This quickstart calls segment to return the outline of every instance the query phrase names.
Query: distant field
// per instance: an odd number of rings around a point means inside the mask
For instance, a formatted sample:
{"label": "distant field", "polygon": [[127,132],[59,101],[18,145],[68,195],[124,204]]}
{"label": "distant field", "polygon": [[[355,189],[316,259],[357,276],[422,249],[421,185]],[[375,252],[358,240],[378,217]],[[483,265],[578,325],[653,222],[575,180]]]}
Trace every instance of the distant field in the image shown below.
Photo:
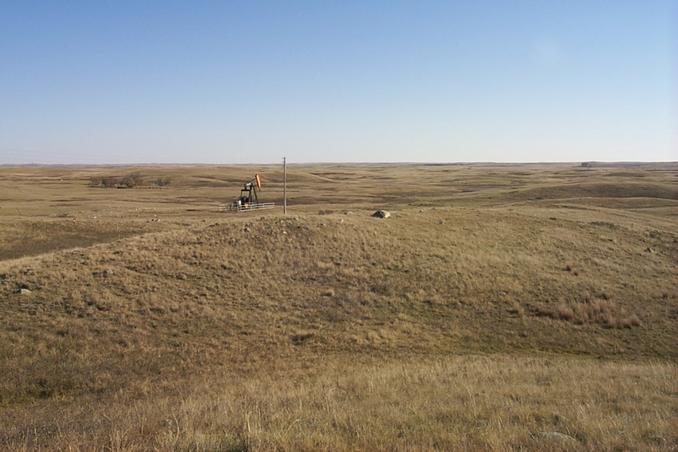
{"label": "distant field", "polygon": [[[0,167],[0,390],[0,447],[9,450],[58,449],[159,450],[509,450],[676,450],[676,371],[678,335],[678,163],[649,164],[288,165],[288,216],[280,208],[260,213],[226,213],[223,208],[239,194],[241,183],[262,173],[264,201],[282,202],[281,166]],[[135,180],[132,188],[108,188],[109,181]],[[372,219],[374,209],[390,210],[391,219]]]}

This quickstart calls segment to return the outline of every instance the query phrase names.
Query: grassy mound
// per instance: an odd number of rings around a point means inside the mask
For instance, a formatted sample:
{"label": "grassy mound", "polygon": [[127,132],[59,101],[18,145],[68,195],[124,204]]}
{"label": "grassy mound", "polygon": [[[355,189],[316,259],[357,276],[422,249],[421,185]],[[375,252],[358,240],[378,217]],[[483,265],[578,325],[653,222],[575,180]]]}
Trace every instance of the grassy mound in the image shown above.
{"label": "grassy mound", "polygon": [[[188,372],[197,365],[211,367],[238,366],[269,357],[324,353],[406,353],[544,351],[600,355],[628,354],[675,358],[675,319],[665,311],[674,300],[675,257],[671,256],[672,234],[650,237],[634,231],[597,224],[563,223],[555,226],[550,219],[541,220],[502,210],[451,209],[397,212],[388,221],[348,215],[282,218],[271,217],[221,222],[185,230],[154,233],[82,249],[63,251],[7,265],[1,276],[0,367],[15,370],[2,382],[0,397],[4,401],[111,390],[150,379]],[[602,230],[608,239],[596,239]]]}

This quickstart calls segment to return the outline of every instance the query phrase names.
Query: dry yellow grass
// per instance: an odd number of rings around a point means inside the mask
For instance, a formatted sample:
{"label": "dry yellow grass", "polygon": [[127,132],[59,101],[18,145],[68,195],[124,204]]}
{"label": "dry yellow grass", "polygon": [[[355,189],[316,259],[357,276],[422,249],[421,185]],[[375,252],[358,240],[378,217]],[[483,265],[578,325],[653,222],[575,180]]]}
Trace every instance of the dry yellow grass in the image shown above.
{"label": "dry yellow grass", "polygon": [[[676,414],[675,366],[678,337],[678,190],[674,189],[677,165],[649,165],[582,168],[572,165],[357,165],[293,166],[290,173],[291,215],[284,219],[279,211],[231,216],[218,209],[238,193],[240,181],[263,169],[266,201],[279,197],[279,167],[0,168],[0,412],[0,447],[136,450],[353,449],[670,449],[678,447],[671,426]],[[139,185],[170,179],[162,188],[110,189],[90,186],[91,177],[122,177],[135,171],[143,176]],[[386,207],[394,214],[388,221],[369,217],[373,209]]]}
{"label": "dry yellow grass", "polygon": [[[37,430],[24,418],[7,429],[8,447],[26,451],[43,442],[42,435],[48,435],[50,447],[81,450],[96,446],[117,450],[319,450],[505,450],[509,449],[574,450],[631,449],[658,450],[676,447],[674,384],[675,366],[668,364],[603,362],[587,359],[490,356],[461,356],[448,358],[391,360],[378,364],[351,364],[340,358],[315,363],[316,369],[236,378],[215,379],[154,398],[134,401],[114,399],[104,406],[89,400],[85,406],[65,405],[60,416],[42,420]],[[83,430],[82,424],[99,426],[96,430]],[[95,414],[96,421],[86,418]]]}
{"label": "dry yellow grass", "polygon": [[[420,362],[407,360],[354,368],[348,374],[345,367],[335,367],[308,381],[266,377],[239,383],[211,397],[189,395],[171,412],[166,429],[155,436],[155,443],[162,448],[192,450],[242,449],[331,450],[420,450],[595,449],[640,447],[650,449],[676,446],[675,412],[671,407],[675,367],[664,364],[636,364],[602,363],[580,360],[489,356],[481,357],[472,356]],[[133,446],[135,430],[130,429],[125,447]]]}

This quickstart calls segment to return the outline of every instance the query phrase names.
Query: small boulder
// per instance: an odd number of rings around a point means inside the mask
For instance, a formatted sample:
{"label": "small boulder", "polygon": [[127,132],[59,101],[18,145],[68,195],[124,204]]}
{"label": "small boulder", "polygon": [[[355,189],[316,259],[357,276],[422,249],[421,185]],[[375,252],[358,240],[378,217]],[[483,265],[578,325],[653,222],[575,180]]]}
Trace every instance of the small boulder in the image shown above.
{"label": "small boulder", "polygon": [[390,212],[389,212],[385,210],[376,210],[372,215],[372,217],[384,219],[388,218],[391,216]]}
{"label": "small boulder", "polygon": [[24,295],[30,295],[32,292],[28,289],[24,288],[20,288],[18,291],[19,294]]}

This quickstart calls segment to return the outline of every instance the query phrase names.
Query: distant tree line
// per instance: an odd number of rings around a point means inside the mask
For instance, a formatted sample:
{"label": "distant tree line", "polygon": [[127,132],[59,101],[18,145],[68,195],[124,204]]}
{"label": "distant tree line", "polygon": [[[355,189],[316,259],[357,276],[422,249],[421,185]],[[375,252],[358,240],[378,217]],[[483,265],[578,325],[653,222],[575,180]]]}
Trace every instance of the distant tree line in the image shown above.
{"label": "distant tree line", "polygon": [[163,187],[169,185],[172,180],[168,177],[160,177],[153,179],[147,179],[139,173],[132,173],[122,176],[92,176],[90,179],[90,187],[115,188],[132,188],[142,186],[152,186]]}

